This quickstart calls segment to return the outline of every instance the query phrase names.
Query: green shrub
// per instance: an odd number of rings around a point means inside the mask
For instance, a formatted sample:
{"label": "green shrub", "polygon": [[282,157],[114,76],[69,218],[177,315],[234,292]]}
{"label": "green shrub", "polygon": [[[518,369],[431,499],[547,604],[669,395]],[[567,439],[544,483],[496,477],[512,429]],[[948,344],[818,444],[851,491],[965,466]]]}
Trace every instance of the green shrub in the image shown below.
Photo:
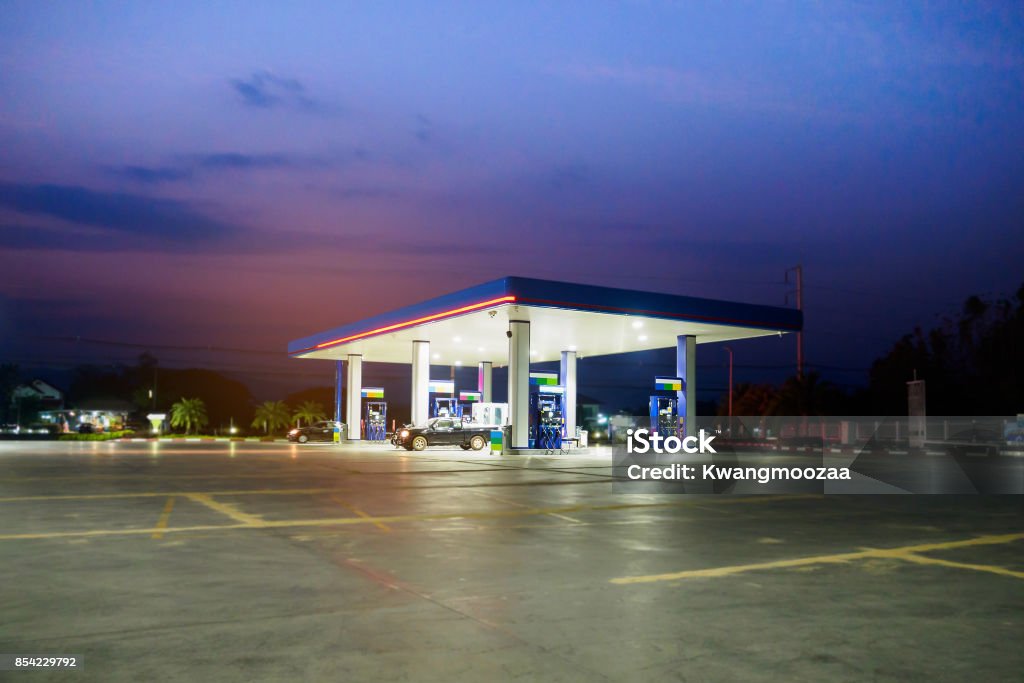
{"label": "green shrub", "polygon": [[130,430],[124,430],[122,431],[117,431],[98,433],[79,434],[75,433],[63,434],[59,435],[58,440],[65,441],[103,441],[124,438],[129,438],[134,436],[134,432]]}

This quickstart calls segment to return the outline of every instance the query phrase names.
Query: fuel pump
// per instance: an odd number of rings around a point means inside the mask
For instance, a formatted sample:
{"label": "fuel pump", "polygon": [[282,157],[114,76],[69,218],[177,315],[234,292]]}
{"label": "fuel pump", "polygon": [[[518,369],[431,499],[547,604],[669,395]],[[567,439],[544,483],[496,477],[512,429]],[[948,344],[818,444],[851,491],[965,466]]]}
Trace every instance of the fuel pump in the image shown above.
{"label": "fuel pump", "polygon": [[681,437],[681,427],[678,412],[678,402],[677,397],[653,395],[650,398],[650,429],[663,437],[674,436]]}
{"label": "fuel pump", "polygon": [[462,417],[463,411],[463,407],[456,398],[452,397],[443,398],[441,397],[436,397],[433,402],[432,417]]}
{"label": "fuel pump", "polygon": [[381,402],[367,402],[365,413],[365,439],[368,441],[384,441],[386,438],[386,424],[387,402],[379,401]]}
{"label": "fuel pump", "polygon": [[563,395],[559,393],[547,393],[537,392],[531,394],[531,403],[530,448],[549,450],[561,449],[562,444],[564,424],[563,415]]}

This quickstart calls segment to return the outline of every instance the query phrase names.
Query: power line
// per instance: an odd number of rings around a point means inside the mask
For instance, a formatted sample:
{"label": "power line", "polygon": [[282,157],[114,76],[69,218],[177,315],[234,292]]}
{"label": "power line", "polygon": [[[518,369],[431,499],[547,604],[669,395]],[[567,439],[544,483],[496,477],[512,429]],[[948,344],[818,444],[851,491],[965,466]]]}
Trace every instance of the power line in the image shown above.
{"label": "power line", "polygon": [[284,349],[277,351],[212,346],[194,346],[159,344],[146,344],[67,336],[38,336],[33,338],[40,341],[55,341],[60,342],[83,343],[94,345],[145,349],[214,352],[242,353],[246,354],[284,356]]}

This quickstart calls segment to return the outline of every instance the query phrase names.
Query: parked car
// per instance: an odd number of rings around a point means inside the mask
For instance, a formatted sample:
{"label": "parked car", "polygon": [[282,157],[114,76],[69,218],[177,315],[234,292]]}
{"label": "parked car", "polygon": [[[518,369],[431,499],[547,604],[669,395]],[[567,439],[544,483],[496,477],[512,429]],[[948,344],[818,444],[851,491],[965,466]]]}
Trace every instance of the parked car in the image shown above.
{"label": "parked car", "polygon": [[389,442],[396,447],[403,447],[401,439],[403,433],[415,426],[411,423],[405,423],[401,427],[390,434]]}
{"label": "parked car", "polygon": [[346,425],[332,421],[319,421],[306,426],[293,429],[287,435],[288,440],[292,442],[305,443],[313,441],[324,442],[332,442],[334,438],[335,425],[339,426],[343,432]]}
{"label": "parked car", "polygon": [[404,428],[398,432],[395,444],[409,450],[423,451],[427,446],[458,446],[464,450],[481,450],[489,443],[491,428],[464,423],[461,419],[448,417],[439,417],[429,420],[425,425]]}

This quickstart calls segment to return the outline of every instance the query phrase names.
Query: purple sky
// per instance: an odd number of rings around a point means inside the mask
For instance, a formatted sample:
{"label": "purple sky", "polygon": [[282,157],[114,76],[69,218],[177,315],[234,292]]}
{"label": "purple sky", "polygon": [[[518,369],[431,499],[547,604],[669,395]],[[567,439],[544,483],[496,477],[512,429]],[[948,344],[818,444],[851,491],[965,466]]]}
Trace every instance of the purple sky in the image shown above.
{"label": "purple sky", "polygon": [[[282,357],[219,358],[224,366],[294,368],[283,356],[287,340],[481,281],[514,274],[782,305],[784,269],[801,262],[806,270],[807,360],[826,366],[865,367],[903,333],[955,309],[968,293],[1012,293],[1024,278],[1024,6],[1019,3],[520,3],[264,3],[250,2],[0,3],[0,357],[32,366],[134,356],[138,349],[39,342],[39,336],[68,336],[183,346],[221,345],[281,352]],[[750,343],[737,349],[760,362],[791,362],[792,345]],[[157,351],[168,365],[205,361],[207,357]]]}

